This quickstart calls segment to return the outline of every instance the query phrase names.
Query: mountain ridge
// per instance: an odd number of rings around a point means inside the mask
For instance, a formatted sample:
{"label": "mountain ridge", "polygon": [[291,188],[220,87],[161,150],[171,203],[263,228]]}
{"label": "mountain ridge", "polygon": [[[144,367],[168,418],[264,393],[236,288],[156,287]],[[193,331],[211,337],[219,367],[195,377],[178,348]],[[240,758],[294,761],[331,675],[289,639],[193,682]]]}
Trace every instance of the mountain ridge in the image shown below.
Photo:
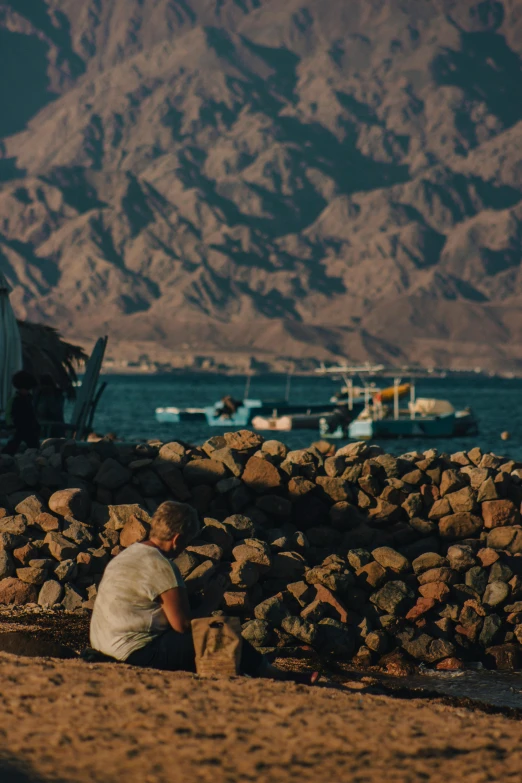
{"label": "mountain ridge", "polygon": [[11,297],[18,316],[55,325],[68,334],[88,339],[105,330],[122,350],[133,340],[162,352],[227,353],[321,359],[381,360],[453,367],[521,368],[522,362],[521,278],[522,206],[522,1],[370,0],[291,0],[283,5],[272,0],[87,0],[79,11],[73,0],[13,0],[0,4],[0,42],[5,41],[4,69],[14,77],[0,92],[6,118],[0,124],[0,268],[15,289]]}

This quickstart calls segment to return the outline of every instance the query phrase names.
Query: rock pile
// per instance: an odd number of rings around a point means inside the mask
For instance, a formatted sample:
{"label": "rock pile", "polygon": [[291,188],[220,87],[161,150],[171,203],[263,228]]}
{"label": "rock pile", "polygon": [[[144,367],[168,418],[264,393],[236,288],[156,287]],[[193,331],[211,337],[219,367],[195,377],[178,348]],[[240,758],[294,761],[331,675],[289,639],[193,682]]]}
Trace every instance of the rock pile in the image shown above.
{"label": "rock pile", "polygon": [[106,442],[84,444],[54,439],[16,458],[1,457],[0,470],[0,604],[29,604],[73,610],[92,608],[101,576],[109,559],[147,535],[151,515],[162,500],[175,499],[193,504],[204,523],[200,536],[177,560],[190,594],[201,593],[217,571],[229,573],[230,586],[224,597],[223,612],[242,618],[244,636],[259,648],[310,645],[325,653],[392,667],[398,654],[445,669],[467,660],[480,660],[496,668],[517,668],[522,650],[522,464],[474,449],[449,456],[433,450],[393,457],[372,444],[354,443],[335,451],[327,444],[316,444],[305,450],[291,451],[279,441],[265,441],[257,434],[246,431],[215,436],[201,447],[155,442],[136,446]]}

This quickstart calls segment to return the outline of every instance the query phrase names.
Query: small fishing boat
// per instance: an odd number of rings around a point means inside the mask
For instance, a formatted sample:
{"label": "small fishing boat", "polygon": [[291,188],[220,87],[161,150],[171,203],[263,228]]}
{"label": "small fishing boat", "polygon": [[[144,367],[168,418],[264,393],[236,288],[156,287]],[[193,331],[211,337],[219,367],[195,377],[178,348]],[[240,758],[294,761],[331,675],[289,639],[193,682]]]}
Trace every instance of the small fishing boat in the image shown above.
{"label": "small fishing boat", "polygon": [[273,419],[279,417],[302,416],[305,421],[308,416],[316,416],[312,427],[317,430],[319,418],[332,412],[336,406],[332,403],[328,404],[293,403],[287,400],[273,401],[264,401],[260,399],[247,399],[239,401],[226,397],[212,405],[202,408],[192,408],[182,409],[175,407],[157,408],[155,412],[157,421],[161,423],[176,423],[193,421],[206,422],[209,427],[244,427],[253,425],[253,419]]}
{"label": "small fishing boat", "polygon": [[[353,402],[354,392],[353,373],[362,378],[368,377],[373,380],[366,385],[364,393],[365,403],[363,410],[352,421],[342,422],[334,428],[325,416],[320,421],[320,432],[323,438],[348,438],[358,440],[417,437],[436,438],[444,438],[478,434],[478,422],[470,408],[458,411],[449,401],[435,398],[417,398],[415,379],[428,376],[435,377],[433,373],[414,368],[406,370],[412,379],[406,385],[397,375],[397,371],[379,366],[333,368],[324,372],[336,372],[342,368],[349,400]],[[379,377],[392,377],[396,376],[392,387],[382,390],[376,389],[374,378]],[[410,395],[408,407],[401,409],[401,399]]]}

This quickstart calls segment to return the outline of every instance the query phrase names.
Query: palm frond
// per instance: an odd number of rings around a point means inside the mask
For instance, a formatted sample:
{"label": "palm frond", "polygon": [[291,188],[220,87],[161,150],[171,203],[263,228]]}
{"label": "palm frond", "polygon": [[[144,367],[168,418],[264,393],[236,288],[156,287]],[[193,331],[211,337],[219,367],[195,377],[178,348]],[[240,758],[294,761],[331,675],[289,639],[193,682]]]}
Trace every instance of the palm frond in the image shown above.
{"label": "palm frond", "polygon": [[18,321],[21,337],[24,368],[38,378],[47,374],[52,377],[56,385],[70,397],[74,397],[78,370],[89,358],[82,348],[64,341],[57,330],[49,326],[22,321]]}

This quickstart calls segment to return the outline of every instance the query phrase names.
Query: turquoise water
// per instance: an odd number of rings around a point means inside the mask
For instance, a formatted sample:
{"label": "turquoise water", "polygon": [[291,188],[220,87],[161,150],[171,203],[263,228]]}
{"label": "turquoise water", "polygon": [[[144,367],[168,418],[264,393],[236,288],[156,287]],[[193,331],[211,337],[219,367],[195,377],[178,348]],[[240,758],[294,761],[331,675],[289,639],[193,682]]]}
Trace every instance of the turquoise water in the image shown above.
{"label": "turquoise water", "polygon": [[[155,407],[204,407],[229,394],[240,399],[244,396],[246,380],[244,376],[226,376],[191,373],[143,376],[104,375],[107,387],[100,403],[95,422],[95,430],[102,433],[113,432],[123,439],[132,440],[159,438],[165,441],[176,439],[197,443],[220,431],[203,423],[159,424],[155,419]],[[417,396],[449,399],[457,408],[472,407],[480,423],[480,435],[471,437],[437,440],[410,439],[384,442],[380,444],[393,453],[425,449],[433,446],[442,451],[453,452],[479,445],[485,450],[508,455],[522,460],[522,379],[480,379],[438,379],[419,380],[417,387]],[[293,377],[290,398],[312,403],[327,402],[340,383],[325,377]],[[268,399],[285,398],[287,380],[285,376],[267,375],[252,378],[249,397]],[[296,431],[280,434],[279,438],[293,448],[301,448],[319,437],[314,431]],[[499,435],[505,430],[511,431],[510,442],[503,442]]]}

